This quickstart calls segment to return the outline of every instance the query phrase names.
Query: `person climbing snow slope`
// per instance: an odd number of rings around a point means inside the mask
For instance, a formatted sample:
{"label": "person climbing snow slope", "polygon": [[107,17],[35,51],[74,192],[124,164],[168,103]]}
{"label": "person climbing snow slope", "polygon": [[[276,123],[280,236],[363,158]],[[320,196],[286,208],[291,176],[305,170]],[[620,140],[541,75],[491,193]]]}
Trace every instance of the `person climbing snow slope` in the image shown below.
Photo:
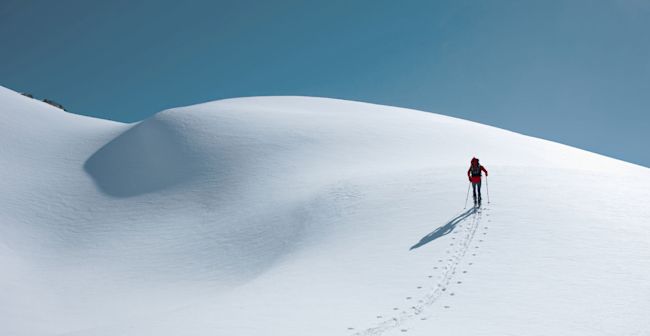
{"label": "person climbing snow slope", "polygon": [[481,182],[482,170],[488,177],[488,172],[479,162],[478,158],[474,157],[471,161],[471,164],[467,172],[468,178],[472,185],[473,197],[475,207],[476,205],[481,205]]}

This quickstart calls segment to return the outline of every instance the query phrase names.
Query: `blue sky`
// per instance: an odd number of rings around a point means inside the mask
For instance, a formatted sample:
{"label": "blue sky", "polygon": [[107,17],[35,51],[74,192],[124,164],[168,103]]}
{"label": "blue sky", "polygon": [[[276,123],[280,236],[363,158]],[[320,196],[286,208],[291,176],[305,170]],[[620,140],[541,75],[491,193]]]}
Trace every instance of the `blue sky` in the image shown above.
{"label": "blue sky", "polygon": [[41,1],[1,0],[0,5],[0,85],[58,101],[75,113],[128,122],[140,120],[163,109],[229,97],[264,95],[304,95],[343,98],[420,109],[463,118],[575,146],[650,167],[647,139],[650,117],[650,2],[642,0],[490,1],[180,1]]}

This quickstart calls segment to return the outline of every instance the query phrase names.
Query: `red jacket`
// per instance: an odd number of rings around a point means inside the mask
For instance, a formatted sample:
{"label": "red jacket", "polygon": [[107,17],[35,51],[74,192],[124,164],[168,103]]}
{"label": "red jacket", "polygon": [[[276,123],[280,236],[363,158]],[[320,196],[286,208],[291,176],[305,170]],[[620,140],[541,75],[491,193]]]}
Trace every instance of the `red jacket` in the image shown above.
{"label": "red jacket", "polygon": [[[472,167],[471,165],[467,172],[467,174],[471,182],[474,184],[481,182],[481,175],[476,176],[472,176],[471,173]],[[479,173],[481,171],[485,172],[486,176],[488,176],[488,172],[481,164]]]}

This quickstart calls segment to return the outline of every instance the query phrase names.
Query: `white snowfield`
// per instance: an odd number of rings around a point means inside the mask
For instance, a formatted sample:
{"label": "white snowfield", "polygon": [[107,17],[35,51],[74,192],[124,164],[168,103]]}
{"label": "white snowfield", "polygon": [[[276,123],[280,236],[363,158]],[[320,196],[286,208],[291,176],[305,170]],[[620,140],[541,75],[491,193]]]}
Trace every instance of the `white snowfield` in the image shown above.
{"label": "white snowfield", "polygon": [[[0,86],[0,335],[164,335],[284,336],[331,335],[650,335],[650,169],[554,143],[467,121],[420,111],[338,100],[301,97],[267,97],[232,99],[167,110],[137,124],[125,124],[70,114]],[[489,181],[484,178],[482,210],[464,209],[468,183],[466,174],[471,157],[478,156],[489,172]]]}

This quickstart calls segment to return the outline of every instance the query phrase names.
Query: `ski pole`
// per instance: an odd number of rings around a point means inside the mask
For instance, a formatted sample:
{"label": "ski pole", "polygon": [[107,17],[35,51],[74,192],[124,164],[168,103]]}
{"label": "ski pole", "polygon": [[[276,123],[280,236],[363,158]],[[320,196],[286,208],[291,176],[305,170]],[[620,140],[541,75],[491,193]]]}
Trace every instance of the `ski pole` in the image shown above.
{"label": "ski pole", "polygon": [[486,176],[486,185],[488,200],[488,204],[490,203],[489,188],[488,176]]}
{"label": "ski pole", "polygon": [[468,186],[466,198],[464,209],[466,208],[468,199],[469,192],[471,183],[468,183]]}

